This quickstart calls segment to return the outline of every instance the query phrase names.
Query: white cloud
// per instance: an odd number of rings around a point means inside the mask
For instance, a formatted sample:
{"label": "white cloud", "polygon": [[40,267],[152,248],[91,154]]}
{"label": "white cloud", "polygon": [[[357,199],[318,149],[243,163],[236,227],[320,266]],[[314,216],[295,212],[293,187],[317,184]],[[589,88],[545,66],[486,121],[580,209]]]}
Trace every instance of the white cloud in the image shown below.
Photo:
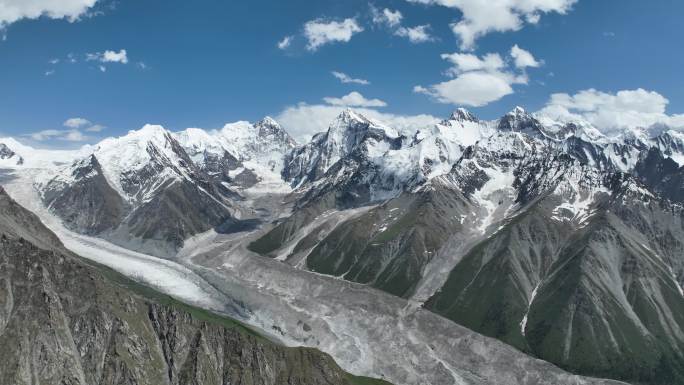
{"label": "white cloud", "polygon": [[343,83],[351,83],[363,85],[368,85],[371,83],[367,80],[358,78],[353,78],[350,76],[344,73],[336,71],[331,71],[332,75]]}
{"label": "white cloud", "polygon": [[54,59],[50,59],[49,62],[50,64],[55,65],[59,63],[60,61],[60,59],[58,58],[52,58]]}
{"label": "white cloud", "polygon": [[125,49],[121,49],[119,52],[108,50],[98,53],[92,53],[86,54],[86,60],[91,61],[98,61],[104,63],[115,63],[128,64],[128,59],[127,52]]}
{"label": "white cloud", "polygon": [[314,51],[324,45],[335,42],[349,42],[354,34],[362,32],[363,29],[354,18],[349,18],[342,21],[327,21],[322,19],[318,19],[307,22],[304,26],[304,34],[308,41],[307,50]]}
{"label": "white cloud", "polygon": [[374,24],[386,27],[390,29],[394,35],[406,38],[412,43],[422,43],[436,40],[429,32],[430,28],[429,24],[412,27],[406,27],[401,25],[404,16],[397,10],[393,11],[387,8],[380,10],[372,5],[370,7],[372,20]]}
{"label": "white cloud", "polygon": [[397,10],[393,11],[385,7],[382,11],[371,5],[371,15],[373,23],[380,25],[384,25],[391,28],[396,27],[400,25],[403,18],[403,16],[400,11]]}
{"label": "white cloud", "polygon": [[[277,115],[276,119],[283,127],[301,143],[306,142],[315,134],[321,132],[326,131],[330,124],[346,107],[326,105],[313,105],[301,103],[297,105],[287,107]],[[431,115],[397,115],[389,113],[380,112],[371,108],[358,108],[354,110],[369,118],[378,120],[396,129],[409,135],[418,129],[433,125],[441,120]]]}
{"label": "white cloud", "polygon": [[367,99],[361,94],[355,91],[340,98],[330,97],[326,97],[323,99],[326,103],[334,106],[357,107],[383,107],[387,106],[387,103],[379,99]]}
{"label": "white cloud", "polygon": [[48,70],[44,72],[44,75],[47,76],[51,76],[55,74],[55,70]]}
{"label": "white cloud", "polygon": [[68,130],[70,131],[66,131],[64,135],[60,138],[62,140],[76,142],[81,142],[87,140],[87,137],[77,130]]}
{"label": "white cloud", "polygon": [[77,117],[78,118],[71,118],[67,120],[63,123],[63,126],[72,129],[71,131],[74,131],[78,129],[83,129],[88,132],[100,132],[106,128],[105,126],[98,124],[94,124],[85,118],[81,118]]}
{"label": "white cloud", "polygon": [[[452,54],[442,54],[442,59],[446,60],[452,64],[445,74],[453,79],[427,87],[419,86],[414,87],[414,92],[428,95],[440,103],[478,107],[494,102],[514,92],[513,85],[518,84],[528,84],[528,79],[523,70],[517,73],[499,54],[490,53],[481,57],[467,53],[454,53]],[[525,69],[520,67],[515,63],[516,69]]]}
{"label": "white cloud", "polygon": [[63,124],[65,127],[74,128],[80,128],[84,126],[90,125],[92,123],[88,120],[83,118],[76,117],[78,118],[71,118],[65,121]]}
{"label": "white cloud", "polygon": [[450,25],[453,31],[461,39],[461,48],[467,50],[473,49],[477,39],[491,32],[503,32],[520,30],[526,23],[533,24],[538,23],[542,14],[553,13],[566,14],[578,0],[450,0],[405,0],[412,3],[439,5],[458,9],[462,14],[462,19]]}
{"label": "white cloud", "polygon": [[77,21],[81,17],[87,15],[90,8],[94,6],[97,0],[0,0],[0,28],[3,28],[17,21],[24,19],[36,19],[41,17],[45,17],[53,19],[65,19],[71,22]]}
{"label": "white cloud", "polygon": [[57,130],[51,129],[49,130],[44,130],[27,135],[32,139],[36,141],[57,140],[69,141],[74,142],[81,142],[89,139],[78,130],[74,129],[68,130]]}
{"label": "white cloud", "polygon": [[481,58],[473,54],[461,53],[456,53],[452,54],[442,54],[441,58],[448,61],[454,65],[447,71],[452,77],[462,73],[472,71],[480,71],[492,72],[497,71],[505,67],[505,63],[499,54],[493,53],[486,54]]}
{"label": "white cloud", "polygon": [[609,133],[627,128],[641,127],[646,128],[660,124],[668,125],[674,128],[684,128],[684,114],[668,115],[666,111],[669,100],[657,92],[649,91],[640,88],[635,90],[624,90],[613,93],[602,92],[594,89],[583,90],[573,95],[562,93],[553,94],[545,107],[538,113],[560,120],[586,120],[605,133]]}
{"label": "white cloud", "polygon": [[454,79],[434,85],[427,89],[421,86],[414,87],[415,92],[426,94],[433,97],[441,103],[479,107],[500,99],[514,92],[509,81],[499,76],[485,72],[476,71],[464,74]]}
{"label": "white cloud", "polygon": [[284,50],[290,47],[294,38],[293,36],[285,36],[284,38],[277,43],[277,47],[282,50]]}
{"label": "white cloud", "polygon": [[99,132],[103,131],[106,127],[102,125],[98,124],[94,124],[89,127],[85,128],[85,131],[90,132]]}
{"label": "white cloud", "polygon": [[432,41],[435,39],[429,34],[430,24],[413,27],[400,27],[395,31],[395,35],[408,38],[411,43],[422,43]]}
{"label": "white cloud", "polygon": [[530,52],[520,48],[517,44],[512,47],[510,55],[514,60],[515,66],[520,69],[531,67],[535,68],[540,67],[542,63],[536,60]]}

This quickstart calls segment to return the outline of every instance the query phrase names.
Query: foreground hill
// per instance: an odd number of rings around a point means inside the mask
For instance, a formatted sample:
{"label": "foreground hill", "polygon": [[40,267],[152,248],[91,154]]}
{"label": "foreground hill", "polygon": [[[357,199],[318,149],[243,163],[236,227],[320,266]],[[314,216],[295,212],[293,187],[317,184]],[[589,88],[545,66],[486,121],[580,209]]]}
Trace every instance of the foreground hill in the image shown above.
{"label": "foreground hill", "polygon": [[14,202],[0,189],[0,382],[4,384],[174,384],[312,384],[329,385],[380,384],[385,382],[355,377],[343,372],[329,356],[313,349],[284,347],[274,343],[236,322],[183,304],[138,285],[107,269],[87,264],[66,250],[55,235],[42,225],[38,218]]}

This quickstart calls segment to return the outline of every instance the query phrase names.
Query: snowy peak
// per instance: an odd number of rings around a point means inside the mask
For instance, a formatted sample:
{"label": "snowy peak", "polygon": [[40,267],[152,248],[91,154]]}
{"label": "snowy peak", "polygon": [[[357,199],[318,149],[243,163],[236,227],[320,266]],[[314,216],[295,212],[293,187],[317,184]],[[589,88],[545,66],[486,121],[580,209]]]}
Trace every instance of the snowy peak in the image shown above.
{"label": "snowy peak", "polygon": [[453,112],[450,117],[449,120],[459,121],[460,122],[477,122],[479,121],[477,117],[468,110],[464,108],[459,108]]}
{"label": "snowy peak", "polygon": [[506,131],[521,132],[533,136],[544,135],[544,127],[536,118],[526,112],[523,108],[518,106],[501,118],[498,123],[498,129],[502,131]]}
{"label": "snowy peak", "polygon": [[296,141],[290,136],[288,132],[284,130],[278,122],[267,115],[266,117],[254,124],[257,137],[266,140],[270,140],[280,144],[282,146],[292,147],[296,146]]}
{"label": "snowy peak", "polygon": [[[244,121],[226,124],[222,129],[208,132],[197,128],[190,128],[176,134],[177,139],[188,154],[199,168],[214,177],[219,177],[223,181],[240,188],[249,188],[262,181],[266,181],[271,185],[285,185],[280,176],[285,156],[296,147],[296,141],[272,118],[266,117],[254,124]],[[243,181],[238,184],[237,180]]]}
{"label": "snowy peak", "polygon": [[519,106],[515,106],[514,109],[509,112],[508,115],[519,116],[523,116],[528,115],[526,111],[523,107]]}
{"label": "snowy peak", "polygon": [[[190,175],[196,172],[195,166],[173,134],[159,125],[146,125],[140,129],[130,131],[122,137],[105,139],[95,146],[95,149],[90,156],[97,160],[108,183],[122,197],[128,201],[137,201],[148,199],[150,194],[165,181],[185,179],[191,179]],[[73,164],[61,173],[72,173]]]}
{"label": "snowy peak", "polygon": [[3,143],[0,143],[0,159],[7,159],[12,157],[16,155],[12,150]]}
{"label": "snowy peak", "polygon": [[404,138],[396,130],[377,121],[370,119],[350,109],[344,109],[331,124],[326,132],[318,134],[307,144],[297,148],[288,155],[285,160],[285,167],[282,173],[283,178],[294,187],[302,186],[306,182],[314,182],[324,177],[327,172],[335,165],[342,160],[349,160],[357,165],[371,163],[375,160],[382,157],[390,151],[400,149]]}
{"label": "snowy peak", "polygon": [[269,160],[273,160],[272,157],[284,156],[285,153],[295,147],[296,143],[292,137],[272,118],[267,117],[254,124],[243,121],[228,124],[216,134],[220,141],[225,145],[228,150],[241,160],[251,160],[258,161],[261,156],[266,154]]}
{"label": "snowy peak", "polygon": [[8,146],[4,143],[0,143],[0,162],[5,163],[16,165],[22,165],[24,162],[23,158],[17,154]]}
{"label": "snowy peak", "polygon": [[332,165],[340,159],[346,156],[358,151],[371,157],[380,155],[392,148],[396,148],[401,143],[401,138],[397,131],[378,122],[373,121],[360,114],[355,112],[350,109],[346,109],[339,115],[331,125],[327,133],[323,139],[324,152],[326,157],[327,168]]}
{"label": "snowy peak", "polygon": [[669,130],[664,132],[652,139],[653,144],[666,156],[677,162],[680,167],[684,165],[684,134],[680,132],[672,130]]}

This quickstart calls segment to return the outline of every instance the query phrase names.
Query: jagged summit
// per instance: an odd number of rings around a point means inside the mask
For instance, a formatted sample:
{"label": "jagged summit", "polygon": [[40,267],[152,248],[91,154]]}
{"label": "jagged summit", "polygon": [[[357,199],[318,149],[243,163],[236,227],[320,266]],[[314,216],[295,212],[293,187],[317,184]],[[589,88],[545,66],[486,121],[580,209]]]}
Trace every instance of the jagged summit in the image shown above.
{"label": "jagged summit", "polygon": [[24,159],[16,153],[9,147],[5,143],[0,142],[0,162],[4,163],[8,163],[16,165],[21,165],[24,163]]}
{"label": "jagged summit", "polygon": [[509,111],[507,115],[513,115],[518,116],[527,115],[527,111],[523,107],[519,106],[515,106],[510,112]]}
{"label": "jagged summit", "polygon": [[458,108],[451,114],[449,120],[477,122],[479,121],[477,117],[472,113],[468,110],[464,108]]}
{"label": "jagged summit", "polygon": [[[590,124],[543,117],[517,107],[496,121],[479,120],[466,109],[457,109],[448,119],[404,137],[389,125],[348,108],[342,111],[324,131],[305,144],[297,147],[277,122],[267,117],[255,123],[237,122],[211,132],[192,128],[176,134],[152,125],[100,143],[88,156],[79,158],[48,184],[37,186],[46,205],[73,229],[146,251],[168,250],[171,256],[190,236],[235,225],[241,232],[245,221],[268,222],[252,251],[275,257],[297,269],[305,269],[368,285],[406,298],[463,325],[560,365],[590,373],[612,373],[614,362],[628,362],[620,378],[630,378],[632,366],[642,368],[641,379],[665,369],[677,375],[684,358],[666,356],[683,344],[684,326],[682,227],[684,134],[664,130],[656,139],[631,131],[619,137],[606,138]],[[597,360],[585,361],[586,351],[596,352]],[[269,175],[273,184],[261,183]]]}
{"label": "jagged summit", "polygon": [[369,122],[369,120],[363,115],[359,113],[358,113],[351,108],[348,107],[343,110],[340,113],[336,118],[335,120],[339,120],[347,122],[354,121],[365,122]]}

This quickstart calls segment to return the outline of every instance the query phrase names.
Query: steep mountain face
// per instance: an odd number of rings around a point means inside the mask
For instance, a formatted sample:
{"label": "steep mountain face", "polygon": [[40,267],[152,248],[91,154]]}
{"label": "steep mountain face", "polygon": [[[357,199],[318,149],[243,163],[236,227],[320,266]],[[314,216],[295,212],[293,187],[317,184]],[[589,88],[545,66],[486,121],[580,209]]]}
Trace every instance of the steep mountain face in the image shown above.
{"label": "steep mountain face", "polygon": [[267,117],[253,124],[246,122],[238,122],[224,126],[221,130],[209,132],[199,129],[188,129],[176,134],[177,139],[196,164],[209,175],[232,186],[243,189],[252,187],[260,182],[283,183],[279,178],[282,171],[285,155],[295,148],[297,142],[271,117]]}
{"label": "steep mountain face", "polygon": [[[653,385],[684,382],[684,225],[682,221],[684,135],[665,129],[652,136],[642,129],[627,130],[618,137],[607,137],[586,122],[558,122],[517,108],[496,121],[481,121],[462,108],[440,123],[404,136],[390,127],[347,109],[324,131],[300,147],[269,117],[255,124],[239,122],[211,132],[191,128],[175,135],[151,126],[118,139],[107,140],[38,187],[46,203],[71,229],[109,239],[130,248],[171,256],[188,237],[210,229],[245,229],[241,222],[270,217],[255,202],[268,199],[277,219],[253,236],[244,233],[248,249],[298,268],[378,288],[573,372]],[[281,218],[282,207],[292,202],[292,212]]]}
{"label": "steep mountain face", "polygon": [[671,383],[682,380],[682,313],[684,309],[680,278],[673,272],[681,270],[681,245],[677,239],[681,239],[681,208],[664,206],[634,181],[617,176],[598,180],[589,169],[579,179],[567,174],[560,182],[535,197],[525,208],[518,211],[491,236],[466,253],[452,271],[442,288],[426,303],[427,307],[473,329],[497,338],[571,370],[598,376],[606,376],[647,383]]}
{"label": "steep mountain face", "polygon": [[[554,123],[517,108],[496,122],[481,122],[462,109],[430,131],[424,129],[397,149],[387,149],[380,157],[383,161],[358,166],[357,174],[384,175],[387,180],[401,181],[393,193],[376,200],[366,198],[341,207],[330,195],[311,195],[327,186],[338,195],[344,190],[323,175],[314,173],[315,184],[302,184],[303,198],[293,214],[250,245],[250,249],[309,270],[368,285],[422,303],[426,307],[472,329],[504,341],[520,349],[575,372],[643,383],[676,383],[684,381],[683,329],[684,287],[681,208],[682,173],[676,161],[681,153],[680,133],[666,132],[650,139],[642,130],[632,130],[616,138],[607,138],[585,123]],[[343,155],[329,170],[337,170],[351,161]],[[398,159],[406,160],[401,168],[390,167]],[[352,180],[343,174],[333,174],[346,182]],[[320,138],[308,145],[319,149]],[[400,174],[409,169],[412,179]]]}
{"label": "steep mountain face", "polygon": [[93,153],[85,158],[77,160],[58,172],[56,176],[39,186],[46,204],[53,212],[62,218],[67,226],[77,232],[101,236],[128,247],[149,251],[157,255],[167,255],[183,245],[183,241],[191,236],[211,229],[243,214],[235,204],[241,197],[237,193],[210,177],[195,164],[172,134],[158,126],[146,126],[138,131],[132,131],[124,137],[106,140],[97,145]]}
{"label": "steep mountain face", "polygon": [[[375,165],[378,157],[390,150],[396,150],[401,146],[402,138],[397,132],[390,128],[372,121],[347,109],[332,123],[327,132],[316,135],[310,143],[297,149],[286,157],[282,177],[296,187],[308,183],[314,183],[326,177],[339,180],[338,174],[352,175],[363,165],[369,167]],[[332,171],[330,169],[341,161],[349,163],[345,166]]]}
{"label": "steep mountain face", "polygon": [[[466,148],[494,129],[489,122],[481,122],[465,109],[455,111],[450,118],[432,127],[420,130],[411,139],[399,135],[395,130],[366,118],[350,110],[346,110],[335,120],[326,133],[315,136],[311,142],[294,150],[285,160],[286,164],[282,176],[297,188],[301,196],[296,204],[296,209],[291,217],[277,224],[275,228],[251,246],[254,251],[271,254],[295,241],[301,229],[318,216],[330,210],[355,208],[380,203],[420,188],[427,181],[450,170]],[[376,275],[391,274],[393,280],[400,279],[396,275],[411,274],[405,271],[392,273],[373,272],[361,280],[365,283],[378,280]],[[384,213],[372,211],[368,213],[376,219],[362,219],[372,224]],[[414,198],[410,197],[398,206],[406,204],[418,210],[419,203],[409,204]],[[408,269],[414,272],[428,259],[421,256],[422,262]],[[412,284],[401,284],[393,292],[406,290]],[[324,234],[319,232],[315,235],[320,238]],[[298,251],[302,249],[303,245],[294,248]],[[309,236],[306,242],[312,242]]]}
{"label": "steep mountain face", "polygon": [[[15,203],[0,188],[0,305],[0,382],[10,384],[55,383],[64,384],[179,384],[251,384],[268,385],[285,384],[348,385],[385,382],[354,377],[342,371],[329,356],[313,349],[287,348],[274,344],[237,323],[173,301],[143,289],[112,272],[89,266],[65,250],[55,235],[43,226],[38,218]],[[140,296],[142,292],[157,299],[153,300]]]}
{"label": "steep mountain face", "polygon": [[22,165],[24,162],[23,158],[17,154],[9,147],[5,143],[0,143],[0,162],[5,163],[17,165]]}
{"label": "steep mountain face", "polygon": [[680,165],[671,158],[665,156],[665,154],[656,148],[652,148],[641,155],[635,167],[634,173],[639,179],[653,191],[667,198],[672,201],[681,203],[684,202],[684,170],[681,169]]}

